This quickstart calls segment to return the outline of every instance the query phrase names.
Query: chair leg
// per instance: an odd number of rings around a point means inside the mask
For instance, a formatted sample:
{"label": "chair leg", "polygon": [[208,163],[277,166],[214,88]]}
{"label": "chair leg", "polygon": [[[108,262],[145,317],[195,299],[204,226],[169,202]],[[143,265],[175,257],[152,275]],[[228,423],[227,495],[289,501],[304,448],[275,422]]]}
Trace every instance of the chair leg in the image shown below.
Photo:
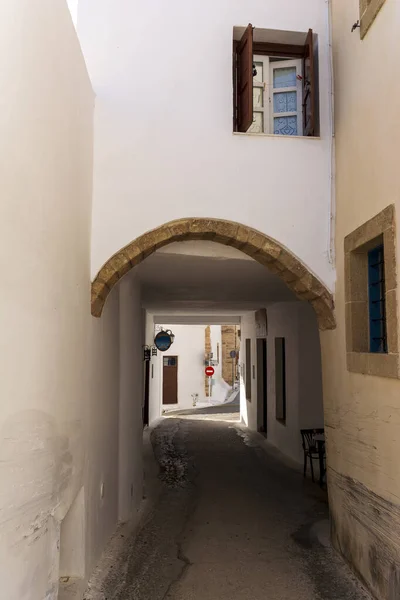
{"label": "chair leg", "polygon": [[304,465],[303,476],[306,477],[307,463],[307,454],[308,453],[304,452]]}
{"label": "chair leg", "polygon": [[312,480],[313,484],[315,482],[314,475],[313,460],[311,456],[310,457],[310,464],[311,470]]}

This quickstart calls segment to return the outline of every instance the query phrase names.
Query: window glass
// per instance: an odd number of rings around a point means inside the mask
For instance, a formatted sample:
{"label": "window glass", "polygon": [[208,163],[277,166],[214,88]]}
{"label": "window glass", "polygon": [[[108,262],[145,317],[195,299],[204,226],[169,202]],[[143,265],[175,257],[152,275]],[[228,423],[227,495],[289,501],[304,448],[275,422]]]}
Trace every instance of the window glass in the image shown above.
{"label": "window glass", "polygon": [[263,92],[264,92],[263,88],[259,87],[253,87],[253,106],[255,109],[264,107],[263,106]]}
{"label": "window glass", "polygon": [[368,284],[369,324],[370,346],[370,352],[387,352],[386,318],[385,301],[384,262],[384,247],[381,245],[368,252]]}
{"label": "window glass", "polygon": [[249,133],[263,133],[264,129],[264,116],[262,112],[254,112],[253,117],[253,122],[249,129],[248,130]]}
{"label": "window glass", "polygon": [[253,82],[263,83],[264,79],[263,78],[263,63],[261,62],[256,62],[254,63],[253,76]]}
{"label": "window glass", "polygon": [[297,124],[297,116],[289,116],[287,117],[274,117],[274,134],[281,135],[298,135]]}
{"label": "window glass", "polygon": [[273,87],[276,88],[296,87],[297,83],[296,74],[296,67],[292,67],[274,68],[273,73],[274,73],[273,78]]}
{"label": "window glass", "polygon": [[177,357],[173,356],[174,357],[163,357],[163,365],[166,366],[176,366],[177,362]]}
{"label": "window glass", "polygon": [[289,92],[282,92],[273,94],[274,104],[274,113],[289,112],[297,112],[297,92],[293,91]]}

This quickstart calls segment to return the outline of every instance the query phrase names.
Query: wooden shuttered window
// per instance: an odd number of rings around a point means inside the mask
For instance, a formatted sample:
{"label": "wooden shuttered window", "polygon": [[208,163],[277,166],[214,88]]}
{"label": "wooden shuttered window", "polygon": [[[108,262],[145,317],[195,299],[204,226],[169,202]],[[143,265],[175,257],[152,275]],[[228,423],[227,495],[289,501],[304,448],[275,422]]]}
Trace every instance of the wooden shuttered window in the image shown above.
{"label": "wooden shuttered window", "polygon": [[240,132],[246,132],[250,126],[253,120],[253,26],[249,24],[236,48],[236,130]]}
{"label": "wooden shuttered window", "polygon": [[234,42],[234,67],[233,71],[234,91],[234,131],[247,132],[253,121],[253,54],[275,57],[301,59],[303,63],[303,79],[302,106],[303,136],[312,136],[317,135],[318,123],[316,98],[317,76],[314,54],[313,29],[308,31],[304,46],[280,43],[254,42],[253,37],[253,26],[249,24],[239,42]]}
{"label": "wooden shuttered window", "polygon": [[303,69],[303,136],[313,136],[315,133],[315,69],[314,56],[313,33],[312,28],[308,32],[304,48]]}

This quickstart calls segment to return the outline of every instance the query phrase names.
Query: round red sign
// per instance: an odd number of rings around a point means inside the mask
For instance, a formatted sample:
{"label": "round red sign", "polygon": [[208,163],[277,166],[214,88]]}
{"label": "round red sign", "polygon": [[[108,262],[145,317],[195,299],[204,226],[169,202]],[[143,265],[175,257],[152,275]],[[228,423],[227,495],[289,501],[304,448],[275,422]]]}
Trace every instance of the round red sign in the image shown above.
{"label": "round red sign", "polygon": [[205,372],[206,376],[210,377],[215,374],[213,373],[215,372],[213,367],[211,366],[207,366],[205,370]]}

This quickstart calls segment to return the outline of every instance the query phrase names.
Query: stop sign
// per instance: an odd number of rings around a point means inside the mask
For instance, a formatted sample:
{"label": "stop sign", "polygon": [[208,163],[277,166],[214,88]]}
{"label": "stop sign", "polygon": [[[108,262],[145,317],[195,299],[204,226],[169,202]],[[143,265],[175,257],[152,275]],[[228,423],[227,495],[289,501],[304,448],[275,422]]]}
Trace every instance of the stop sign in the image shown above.
{"label": "stop sign", "polygon": [[214,375],[214,368],[210,366],[208,366],[205,368],[205,372],[206,376],[211,377]]}

